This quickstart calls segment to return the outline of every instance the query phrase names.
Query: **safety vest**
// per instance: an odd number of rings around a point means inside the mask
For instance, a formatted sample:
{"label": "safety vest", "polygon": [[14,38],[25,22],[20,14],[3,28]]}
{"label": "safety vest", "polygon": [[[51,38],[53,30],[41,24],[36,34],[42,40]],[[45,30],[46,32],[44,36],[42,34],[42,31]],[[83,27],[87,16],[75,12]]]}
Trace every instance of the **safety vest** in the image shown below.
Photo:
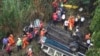
{"label": "safety vest", "polygon": [[27,48],[25,47],[29,44],[27,40],[28,40],[27,37],[24,37],[22,41],[23,41],[23,48]]}
{"label": "safety vest", "polygon": [[15,42],[14,38],[12,37],[8,37],[8,43],[12,46]]}
{"label": "safety vest", "polygon": [[69,24],[69,28],[71,31],[74,26],[74,20],[75,22],[74,17],[70,17],[72,18],[69,18],[68,22],[69,22],[68,26]]}

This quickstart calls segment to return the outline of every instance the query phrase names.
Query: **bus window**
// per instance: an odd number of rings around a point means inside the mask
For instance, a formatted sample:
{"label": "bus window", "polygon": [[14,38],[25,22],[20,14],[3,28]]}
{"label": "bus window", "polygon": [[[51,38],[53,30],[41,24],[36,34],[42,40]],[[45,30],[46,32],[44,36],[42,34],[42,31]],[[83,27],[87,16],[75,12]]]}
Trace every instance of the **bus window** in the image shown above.
{"label": "bus window", "polygon": [[57,51],[55,56],[62,56],[62,53],[61,53]]}
{"label": "bus window", "polygon": [[64,54],[63,56],[68,56]]}
{"label": "bus window", "polygon": [[55,50],[51,48],[50,49],[48,52],[51,56],[55,55],[54,54],[54,52]]}
{"label": "bus window", "polygon": [[46,46],[42,46],[44,47],[42,48],[47,50],[49,48]]}

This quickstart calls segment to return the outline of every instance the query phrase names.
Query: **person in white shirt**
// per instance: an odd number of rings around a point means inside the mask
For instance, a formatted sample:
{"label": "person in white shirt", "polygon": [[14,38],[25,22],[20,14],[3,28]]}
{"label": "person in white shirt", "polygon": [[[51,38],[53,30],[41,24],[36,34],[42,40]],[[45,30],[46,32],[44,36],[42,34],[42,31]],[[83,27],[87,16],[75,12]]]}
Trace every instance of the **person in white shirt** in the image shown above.
{"label": "person in white shirt", "polygon": [[83,10],[83,8],[81,6],[79,9],[79,12],[82,12]]}
{"label": "person in white shirt", "polygon": [[63,24],[66,17],[65,13],[63,13],[61,17],[62,22]]}
{"label": "person in white shirt", "polygon": [[79,19],[76,17],[75,20],[75,26],[79,25],[78,24]]}
{"label": "person in white shirt", "polygon": [[34,27],[33,23],[31,21],[29,27],[29,32],[32,32]]}
{"label": "person in white shirt", "polygon": [[83,18],[82,16],[80,19],[80,26],[83,26],[83,24],[85,20],[84,16]]}
{"label": "person in white shirt", "polygon": [[64,23],[64,29],[67,30],[68,26],[68,22],[69,24],[68,20],[65,20]]}

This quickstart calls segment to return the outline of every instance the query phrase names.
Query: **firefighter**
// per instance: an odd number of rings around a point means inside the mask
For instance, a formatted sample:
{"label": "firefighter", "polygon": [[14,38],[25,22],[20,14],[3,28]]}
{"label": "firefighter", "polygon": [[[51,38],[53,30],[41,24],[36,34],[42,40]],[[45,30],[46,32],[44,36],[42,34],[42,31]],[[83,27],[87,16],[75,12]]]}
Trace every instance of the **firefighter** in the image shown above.
{"label": "firefighter", "polygon": [[29,45],[28,39],[26,35],[24,35],[23,40],[22,38],[23,43],[22,47],[23,49],[27,47],[28,43]]}
{"label": "firefighter", "polygon": [[90,33],[89,33],[85,35],[85,40],[89,40],[90,38]]}
{"label": "firefighter", "polygon": [[73,29],[75,20],[74,21],[74,16],[70,16],[68,20],[69,24],[68,25],[69,30],[72,30]]}
{"label": "firefighter", "polygon": [[8,38],[8,43],[11,45],[9,46],[13,46],[15,43],[15,42],[13,34],[10,34]]}

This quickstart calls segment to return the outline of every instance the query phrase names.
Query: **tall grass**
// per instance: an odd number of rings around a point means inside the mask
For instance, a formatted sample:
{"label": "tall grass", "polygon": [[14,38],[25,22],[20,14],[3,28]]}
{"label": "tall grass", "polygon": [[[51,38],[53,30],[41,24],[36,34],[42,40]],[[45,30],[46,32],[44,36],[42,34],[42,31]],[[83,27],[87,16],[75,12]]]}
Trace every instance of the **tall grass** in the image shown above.
{"label": "tall grass", "polygon": [[3,34],[8,32],[9,31],[13,31],[15,34],[15,32],[18,33],[21,31],[22,27],[22,24],[23,26],[24,22],[28,22],[29,21],[27,17],[28,13],[29,15],[32,9],[33,11],[33,0],[2,0],[1,8],[0,9],[1,9],[0,14],[0,37],[4,35]]}

